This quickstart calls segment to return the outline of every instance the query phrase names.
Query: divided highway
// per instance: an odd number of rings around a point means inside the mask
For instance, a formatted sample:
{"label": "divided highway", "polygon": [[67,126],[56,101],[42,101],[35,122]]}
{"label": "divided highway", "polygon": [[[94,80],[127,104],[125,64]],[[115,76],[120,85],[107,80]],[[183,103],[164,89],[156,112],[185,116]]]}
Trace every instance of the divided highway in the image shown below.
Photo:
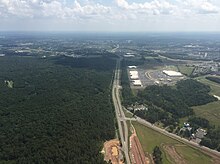
{"label": "divided highway", "polygon": [[112,92],[112,97],[115,109],[116,116],[117,120],[119,133],[120,139],[122,145],[122,149],[124,153],[125,159],[127,164],[130,164],[129,152],[128,143],[128,129],[126,121],[126,118],[122,108],[119,91],[121,87],[120,84],[120,65],[121,59],[117,60],[116,68],[114,78]]}
{"label": "divided highway", "polygon": [[120,139],[122,146],[122,151],[124,152],[124,156],[127,164],[130,164],[129,152],[128,139],[128,129],[126,121],[130,120],[132,121],[136,121],[141,124],[150,128],[158,132],[171,138],[179,141],[186,144],[187,145],[196,149],[198,149],[207,154],[215,158],[216,158],[220,159],[220,152],[218,152],[216,151],[200,145],[194,142],[190,141],[172,133],[170,133],[163,129],[157,127],[153,125],[149,122],[138,117],[134,118],[128,118],[126,117],[122,108],[120,96],[120,88],[121,90],[120,81],[120,65],[121,59],[117,60],[116,68],[114,78],[112,92],[112,97],[115,109],[116,116],[117,120],[119,133]]}

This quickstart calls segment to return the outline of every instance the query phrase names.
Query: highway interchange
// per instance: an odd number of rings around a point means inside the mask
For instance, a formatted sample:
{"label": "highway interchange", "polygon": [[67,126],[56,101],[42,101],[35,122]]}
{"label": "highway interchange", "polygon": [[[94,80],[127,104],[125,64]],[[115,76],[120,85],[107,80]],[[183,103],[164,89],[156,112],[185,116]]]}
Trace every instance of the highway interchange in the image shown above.
{"label": "highway interchange", "polygon": [[120,88],[121,90],[120,81],[120,66],[121,58],[117,60],[116,68],[114,78],[112,90],[112,96],[113,102],[115,109],[116,116],[118,125],[118,129],[121,143],[122,147],[122,150],[124,153],[125,160],[127,164],[130,164],[129,150],[128,143],[128,129],[126,121],[130,120],[132,121],[136,121],[141,124],[156,131],[169,137],[185,144],[193,148],[198,149],[207,154],[213,157],[220,159],[220,152],[216,151],[200,145],[194,142],[190,141],[172,133],[170,133],[163,129],[159,128],[148,122],[138,117],[132,118],[127,118],[124,113],[121,103],[120,96]]}

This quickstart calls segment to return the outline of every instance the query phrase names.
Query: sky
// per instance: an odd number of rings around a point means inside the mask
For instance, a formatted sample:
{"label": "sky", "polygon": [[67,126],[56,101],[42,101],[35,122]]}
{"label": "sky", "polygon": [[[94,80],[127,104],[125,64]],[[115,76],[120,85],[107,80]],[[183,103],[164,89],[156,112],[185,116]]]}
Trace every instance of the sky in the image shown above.
{"label": "sky", "polygon": [[3,31],[99,31],[103,32],[105,31],[142,32],[191,31],[220,31],[220,0],[0,0],[0,30]]}

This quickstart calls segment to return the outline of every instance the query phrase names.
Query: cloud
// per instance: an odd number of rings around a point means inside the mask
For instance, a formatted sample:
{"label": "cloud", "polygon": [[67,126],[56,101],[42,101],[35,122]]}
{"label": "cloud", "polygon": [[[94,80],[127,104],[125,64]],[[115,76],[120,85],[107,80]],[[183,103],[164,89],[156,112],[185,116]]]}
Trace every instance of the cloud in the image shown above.
{"label": "cloud", "polygon": [[[42,19],[47,18],[70,19],[76,19],[93,18],[97,19],[122,18],[135,19],[141,16],[156,15],[162,15],[187,16],[195,14],[217,14],[219,11],[219,7],[214,5],[208,0],[176,0],[175,2],[167,0],[153,0],[146,2],[140,3],[132,2],[130,3],[126,0],[115,0],[117,6],[106,6],[105,4],[101,4],[94,1],[89,1],[85,0],[80,3],[76,0],[72,3],[69,3],[65,0],[0,0],[0,17],[3,18],[13,17],[22,18],[40,18]],[[115,17],[117,14],[117,18]]]}
{"label": "cloud", "polygon": [[203,14],[215,14],[219,13],[220,8],[211,3],[211,1],[207,0],[186,0],[182,1],[178,1],[183,4],[183,7],[188,9],[194,12],[194,13]]}
{"label": "cloud", "polygon": [[219,11],[219,7],[218,7],[213,4],[208,0],[178,0],[174,3],[164,0],[153,0],[149,2],[142,3],[138,3],[132,2],[134,3],[129,3],[125,0],[115,0],[118,7],[125,10],[132,12],[139,13],[143,13],[149,15],[173,15],[184,16],[185,13],[186,15],[193,14],[217,14]]}
{"label": "cloud", "polygon": [[76,0],[73,5],[68,6],[65,1],[61,0],[0,0],[0,9],[1,13],[5,13],[4,15],[2,14],[0,16],[9,17],[29,17],[36,18],[34,17],[40,18],[38,17],[45,18],[52,18],[50,17],[64,19],[69,18],[84,17],[103,16],[103,14],[108,14],[111,10],[111,8],[100,4],[98,3],[90,5],[90,4],[83,5],[83,6]]}
{"label": "cloud", "polygon": [[16,29],[19,25],[21,29],[28,27],[27,28],[41,29],[39,28],[55,29],[64,28],[81,30],[84,29],[98,29],[109,30],[116,29],[120,30],[127,29],[153,29],[151,30],[160,29],[175,29],[175,27],[185,30],[186,26],[192,29],[203,28],[209,27],[211,29],[219,27],[220,13],[220,4],[218,0],[145,0],[145,2],[138,2],[135,0],[112,0],[114,3],[107,3],[103,0],[31,0],[0,0],[0,29],[7,29],[7,26]]}
{"label": "cloud", "polygon": [[7,16],[8,17],[14,15],[21,17],[31,17],[32,15],[32,10],[29,5],[28,1],[20,0],[16,1],[12,0],[0,0],[0,10],[1,10],[3,14],[4,12],[3,16]]}
{"label": "cloud", "polygon": [[121,8],[134,11],[137,12],[151,14],[157,15],[162,14],[171,14],[176,10],[176,6],[166,1],[162,1],[154,0],[150,2],[140,3],[136,3],[134,2],[130,4],[125,0],[116,0],[116,4]]}

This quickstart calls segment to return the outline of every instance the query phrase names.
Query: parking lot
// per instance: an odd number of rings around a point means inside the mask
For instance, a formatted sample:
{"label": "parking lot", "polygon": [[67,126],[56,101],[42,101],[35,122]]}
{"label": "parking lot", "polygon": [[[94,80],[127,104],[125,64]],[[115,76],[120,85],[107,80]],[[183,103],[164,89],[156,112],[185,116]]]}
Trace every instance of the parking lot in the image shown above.
{"label": "parking lot", "polygon": [[[152,70],[148,70],[139,68],[137,68],[138,73],[140,81],[141,81],[142,85],[141,87],[134,86],[131,82],[131,88],[137,89],[142,88],[144,88],[151,85],[175,85],[177,81],[179,81],[186,78],[184,75],[180,77],[173,76],[169,76],[164,73],[163,74],[163,69]],[[132,81],[131,79],[129,80]]]}

